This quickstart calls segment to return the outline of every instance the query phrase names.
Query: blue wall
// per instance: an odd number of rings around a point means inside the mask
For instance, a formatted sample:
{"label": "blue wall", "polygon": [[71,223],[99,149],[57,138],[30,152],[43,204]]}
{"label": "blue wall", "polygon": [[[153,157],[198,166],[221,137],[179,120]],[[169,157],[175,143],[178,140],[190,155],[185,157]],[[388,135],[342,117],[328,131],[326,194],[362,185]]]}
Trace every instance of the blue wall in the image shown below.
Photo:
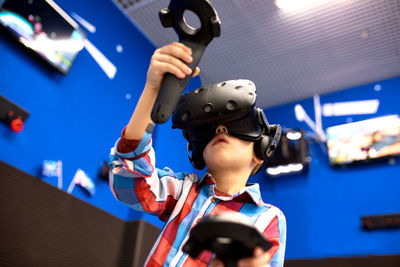
{"label": "blue wall", "polygon": [[[79,54],[69,74],[65,76],[49,71],[19,47],[0,34],[0,77],[1,81],[0,94],[15,102],[30,112],[24,131],[17,134],[12,132],[4,124],[0,124],[0,159],[35,176],[39,176],[43,159],[62,160],[64,165],[64,180],[63,189],[66,190],[76,170],[81,167],[95,181],[97,193],[91,198],[77,186],[72,194],[125,220],[143,218],[158,226],[163,224],[156,218],[134,212],[114,199],[107,184],[96,177],[101,161],[106,160],[111,147],[127,122],[144,85],[148,63],[154,47],[109,0],[94,1],[58,0],[59,4],[69,13],[75,12],[97,27],[96,33],[88,33],[88,39],[119,68],[114,79],[110,80],[85,49]],[[329,166],[327,156],[316,142],[310,145],[312,160],[309,173],[301,176],[283,177],[273,180],[261,173],[251,180],[261,184],[264,201],[275,205],[282,209],[288,220],[287,258],[299,258],[377,254],[400,254],[400,230],[363,232],[360,227],[360,216],[365,215],[400,212],[400,199],[396,197],[400,187],[399,175],[400,167],[398,161],[394,164],[376,164],[344,169],[333,169]],[[332,94],[321,96],[321,103],[379,98],[381,102],[378,112],[375,116],[399,113],[397,90],[400,85],[400,78],[380,82],[382,90],[378,92],[374,90],[374,84],[366,85]],[[170,129],[171,122],[156,127],[154,139],[158,167],[168,166],[177,171],[194,171],[186,156],[186,144],[179,131]],[[304,123],[296,121],[293,110],[296,102],[265,110],[270,123],[279,123],[287,127],[308,129]],[[349,117],[323,118],[323,127],[346,123]],[[312,98],[300,102],[310,116],[314,112]],[[188,90],[199,87],[201,82],[197,78],[192,80]],[[356,121],[373,117],[360,115],[351,118]],[[123,53],[116,53],[116,45],[123,45]],[[46,182],[56,185],[55,178],[45,178]],[[127,94],[131,95],[131,99],[126,99]]]}
{"label": "blue wall", "polygon": [[[286,216],[288,225],[287,248],[287,258],[297,258],[385,254],[400,254],[400,230],[382,230],[370,232],[363,231],[360,226],[360,216],[400,212],[400,199],[398,195],[400,188],[400,163],[399,159],[391,163],[387,162],[344,168],[333,168],[329,166],[328,157],[325,144],[321,146],[313,141],[310,146],[312,159],[309,173],[297,176],[283,176],[273,179],[269,178],[263,174],[258,175],[254,180],[260,183],[264,201],[275,205],[282,209]],[[380,105],[377,114],[333,117],[322,117],[322,123],[324,128],[335,125],[343,124],[349,121],[357,121],[385,115],[400,113],[398,91],[400,84],[400,77],[379,82],[381,86],[381,91],[374,91],[375,84],[370,84],[335,93],[321,96],[321,104],[348,101],[379,99]],[[298,103],[302,105],[310,117],[315,121],[313,99],[305,100],[276,107],[265,110],[267,117],[271,123],[278,123],[289,128],[301,128],[312,131],[304,122],[298,122],[295,117],[294,106]]]}
{"label": "blue wall", "polygon": [[[81,168],[92,178],[96,185],[96,194],[92,197],[76,186],[72,194],[123,219],[134,219],[141,216],[115,200],[106,182],[96,178],[102,161],[107,160],[110,149],[119,136],[122,129],[128,121],[144,85],[149,61],[155,48],[110,0],[93,0],[83,1],[61,0],[56,2],[68,13],[74,12],[97,27],[95,33],[88,32],[88,40],[96,46],[117,68],[116,77],[110,80],[85,48],[80,52],[69,73],[65,76],[47,69],[23,49],[17,46],[3,35],[0,35],[0,77],[1,81],[0,94],[29,111],[30,115],[25,124],[25,129],[20,133],[14,133],[4,124],[0,123],[0,159],[35,176],[40,177],[42,160],[63,160],[63,190],[67,189],[77,169]],[[57,185],[56,178],[42,178],[47,182]],[[116,51],[117,44],[124,48],[122,54]],[[200,84],[199,79],[195,79],[196,85]],[[131,98],[127,100],[126,95],[130,94]]]}

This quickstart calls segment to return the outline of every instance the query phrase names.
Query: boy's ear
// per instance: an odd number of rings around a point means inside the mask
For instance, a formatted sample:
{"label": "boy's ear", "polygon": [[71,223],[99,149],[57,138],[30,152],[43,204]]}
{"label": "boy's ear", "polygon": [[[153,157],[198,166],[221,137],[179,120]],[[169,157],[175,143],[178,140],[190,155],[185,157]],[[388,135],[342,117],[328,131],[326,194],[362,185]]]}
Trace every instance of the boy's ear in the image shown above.
{"label": "boy's ear", "polygon": [[253,161],[257,164],[262,164],[263,162],[263,160],[262,160],[256,156],[255,152],[253,155]]}
{"label": "boy's ear", "polygon": [[253,156],[253,161],[255,164],[255,165],[252,170],[250,174],[250,176],[252,176],[259,172],[260,169],[262,168],[263,164],[264,161],[259,158],[255,155],[255,152]]}

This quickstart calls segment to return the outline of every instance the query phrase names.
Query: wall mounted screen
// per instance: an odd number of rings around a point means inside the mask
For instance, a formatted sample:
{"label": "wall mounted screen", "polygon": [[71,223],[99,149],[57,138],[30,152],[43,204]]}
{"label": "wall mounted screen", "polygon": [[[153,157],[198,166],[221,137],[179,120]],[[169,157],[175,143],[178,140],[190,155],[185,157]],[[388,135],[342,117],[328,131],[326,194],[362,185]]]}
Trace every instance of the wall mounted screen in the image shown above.
{"label": "wall mounted screen", "polygon": [[86,34],[73,19],[64,12],[60,7],[50,0],[0,0],[0,27],[10,36],[38,55],[53,67],[65,74],[68,72],[75,58],[84,45]]}
{"label": "wall mounted screen", "polygon": [[327,128],[327,143],[330,163],[333,165],[338,165],[355,163],[375,160],[400,155],[400,117],[397,115],[391,115],[367,120],[335,126]]}

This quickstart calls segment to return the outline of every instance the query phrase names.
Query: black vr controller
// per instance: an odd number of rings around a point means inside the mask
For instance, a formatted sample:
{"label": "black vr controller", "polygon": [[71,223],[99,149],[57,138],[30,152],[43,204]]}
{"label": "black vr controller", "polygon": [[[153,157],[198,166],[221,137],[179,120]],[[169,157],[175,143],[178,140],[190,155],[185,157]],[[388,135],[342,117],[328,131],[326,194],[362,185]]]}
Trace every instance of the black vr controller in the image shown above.
{"label": "black vr controller", "polygon": [[217,255],[215,256],[222,261],[226,267],[236,267],[239,259],[252,256],[255,248],[260,247],[265,251],[271,248],[271,244],[263,235],[252,223],[248,217],[242,214],[230,212],[208,217],[199,223],[190,231],[190,235],[188,240],[183,247],[183,251],[187,253],[193,258],[197,258],[203,250],[209,250]]}
{"label": "black vr controller", "polygon": [[[161,22],[164,27],[173,27],[178,35],[180,42],[192,49],[192,53],[193,61],[187,65],[194,71],[198,64],[208,43],[215,37],[220,36],[220,22],[216,11],[208,0],[171,0],[168,8],[162,9],[159,14]],[[170,73],[165,73],[162,84],[151,114],[152,120],[157,123],[163,123],[168,120],[176,105],[181,95],[188,83],[192,75],[188,75],[184,78],[180,79]],[[184,11],[189,10],[196,14],[200,20],[201,24],[201,28],[195,29],[187,24],[184,18]]]}

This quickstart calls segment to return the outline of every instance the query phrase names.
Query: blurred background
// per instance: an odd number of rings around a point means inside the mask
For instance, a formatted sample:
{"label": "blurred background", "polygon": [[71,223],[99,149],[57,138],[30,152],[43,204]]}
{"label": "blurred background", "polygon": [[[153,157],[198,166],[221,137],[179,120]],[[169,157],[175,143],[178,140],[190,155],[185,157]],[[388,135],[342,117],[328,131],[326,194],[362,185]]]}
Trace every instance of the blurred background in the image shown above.
{"label": "blurred background", "polygon": [[[221,36],[213,40],[207,48],[200,63],[201,75],[192,79],[187,90],[230,79],[249,79],[255,82],[257,89],[257,105],[262,108],[271,124],[281,124],[284,132],[280,147],[264,169],[249,181],[260,183],[264,202],[280,207],[287,219],[287,235],[286,260],[293,261],[344,258],[365,258],[373,256],[390,258],[391,265],[374,266],[400,266],[400,199],[398,195],[400,188],[400,114],[398,89],[400,85],[400,2],[396,0],[328,0],[288,1],[258,0],[250,1],[228,0],[211,0],[221,20]],[[110,151],[129,119],[144,85],[150,57],[155,49],[178,39],[173,29],[162,27],[157,13],[170,3],[166,0],[55,0],[0,0],[0,80],[0,161],[30,176],[52,188],[91,206],[120,221],[143,221],[155,229],[164,226],[158,218],[136,212],[116,200],[109,189],[106,162]],[[172,129],[169,121],[157,126],[153,135],[158,167],[168,166],[175,171],[203,172],[194,169],[187,158],[185,141],[180,131]],[[4,211],[11,203],[26,206],[30,198],[22,199],[12,195],[1,199],[2,217],[0,226],[2,235],[10,229]],[[196,15],[189,11],[184,14],[188,24],[196,28],[201,26]],[[15,178],[9,181],[17,191],[22,182]],[[12,257],[5,252],[0,258]],[[331,266],[357,266],[336,264]]]}

